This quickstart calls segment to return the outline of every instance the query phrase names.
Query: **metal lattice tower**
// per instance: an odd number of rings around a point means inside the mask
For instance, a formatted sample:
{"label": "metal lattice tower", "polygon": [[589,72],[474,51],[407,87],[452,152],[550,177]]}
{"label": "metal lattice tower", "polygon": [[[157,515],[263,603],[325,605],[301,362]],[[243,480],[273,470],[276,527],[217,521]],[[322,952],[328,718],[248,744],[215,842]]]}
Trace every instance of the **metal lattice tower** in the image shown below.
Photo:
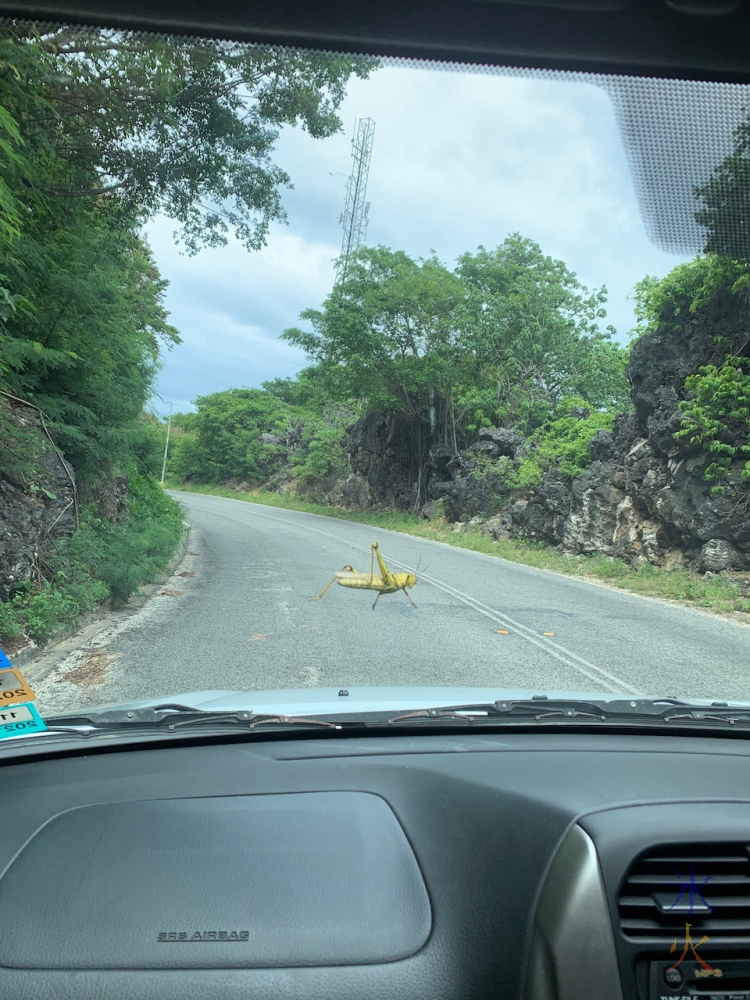
{"label": "metal lattice tower", "polygon": [[352,172],[347,182],[345,206],[339,221],[343,226],[343,234],[341,254],[337,272],[337,280],[343,278],[350,255],[364,245],[368,221],[370,203],[365,201],[375,123],[370,117],[358,121],[355,125],[355,133],[352,142],[352,155],[353,163]]}

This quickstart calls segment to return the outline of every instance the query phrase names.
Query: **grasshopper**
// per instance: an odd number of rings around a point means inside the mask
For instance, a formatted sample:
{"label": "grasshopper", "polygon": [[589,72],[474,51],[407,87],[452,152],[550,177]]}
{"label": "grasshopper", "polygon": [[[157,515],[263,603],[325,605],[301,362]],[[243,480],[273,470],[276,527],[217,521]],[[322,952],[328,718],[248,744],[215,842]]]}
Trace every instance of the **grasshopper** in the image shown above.
{"label": "grasshopper", "polygon": [[[369,574],[357,571],[348,564],[338,571],[315,600],[320,600],[334,582],[346,588],[377,590],[378,594],[372,607],[374,611],[380,596],[384,594],[390,594],[401,590],[415,608],[416,606],[407,592],[411,588],[417,583],[417,575],[411,572],[399,573],[392,573],[388,569],[379,550],[377,542],[373,542],[371,548],[371,566]],[[377,559],[381,574],[373,574],[375,556]]]}

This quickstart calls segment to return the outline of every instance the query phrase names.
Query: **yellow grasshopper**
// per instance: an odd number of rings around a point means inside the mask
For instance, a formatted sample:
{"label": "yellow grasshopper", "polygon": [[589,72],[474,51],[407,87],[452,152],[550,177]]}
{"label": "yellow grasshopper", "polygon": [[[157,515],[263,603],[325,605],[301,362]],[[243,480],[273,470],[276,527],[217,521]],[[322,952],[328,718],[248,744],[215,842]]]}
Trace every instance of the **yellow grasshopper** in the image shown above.
{"label": "yellow grasshopper", "polygon": [[[417,583],[417,575],[411,572],[399,573],[393,573],[389,571],[381,555],[377,543],[373,542],[371,548],[371,566],[369,574],[357,571],[348,564],[338,571],[315,600],[320,600],[334,582],[346,588],[377,590],[378,594],[372,607],[374,611],[380,596],[384,594],[390,594],[402,590],[412,605],[416,607],[407,591]],[[374,560],[376,555],[381,574],[373,574]]]}

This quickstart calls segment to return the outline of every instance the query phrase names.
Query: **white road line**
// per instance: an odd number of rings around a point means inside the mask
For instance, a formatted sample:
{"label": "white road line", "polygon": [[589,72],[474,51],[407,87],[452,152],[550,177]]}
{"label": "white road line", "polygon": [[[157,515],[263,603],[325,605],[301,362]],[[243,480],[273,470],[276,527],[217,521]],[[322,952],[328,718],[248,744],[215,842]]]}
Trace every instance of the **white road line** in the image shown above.
{"label": "white road line", "polygon": [[[474,610],[498,624],[511,625],[520,638],[539,648],[548,655],[593,681],[617,686],[624,694],[642,695],[638,689],[600,667],[587,661],[560,644],[542,639],[531,629],[509,616],[497,611],[454,587],[421,572],[420,579],[469,606]],[[257,505],[245,501],[209,496],[213,500],[229,500],[252,508],[253,515],[278,523],[284,523],[319,534],[369,554],[370,548],[315,527],[306,523],[260,512]],[[390,557],[389,562],[402,569],[414,572],[414,568]],[[421,541],[420,537],[406,535],[409,539],[417,542]]]}
{"label": "white road line", "polygon": [[[640,691],[602,668],[584,659],[556,642],[540,639],[534,631],[511,617],[495,610],[452,586],[421,573],[419,578],[472,606],[475,610],[499,624],[507,624],[517,631],[520,636],[562,662],[573,667],[592,681],[604,681],[619,686],[626,694],[641,695]],[[393,564],[407,568],[394,559]]]}

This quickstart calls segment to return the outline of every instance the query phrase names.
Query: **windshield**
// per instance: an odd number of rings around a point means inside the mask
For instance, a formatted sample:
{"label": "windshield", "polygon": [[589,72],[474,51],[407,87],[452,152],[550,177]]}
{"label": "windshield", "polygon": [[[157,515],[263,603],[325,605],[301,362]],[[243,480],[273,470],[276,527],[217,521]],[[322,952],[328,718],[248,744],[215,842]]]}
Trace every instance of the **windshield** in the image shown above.
{"label": "windshield", "polygon": [[465,689],[750,701],[750,93],[747,86],[422,63],[94,29],[4,22],[0,38],[0,647],[32,686],[41,715],[203,692],[242,692],[279,691],[275,704],[303,705],[321,688],[343,698],[367,688],[450,688],[454,705]]}

